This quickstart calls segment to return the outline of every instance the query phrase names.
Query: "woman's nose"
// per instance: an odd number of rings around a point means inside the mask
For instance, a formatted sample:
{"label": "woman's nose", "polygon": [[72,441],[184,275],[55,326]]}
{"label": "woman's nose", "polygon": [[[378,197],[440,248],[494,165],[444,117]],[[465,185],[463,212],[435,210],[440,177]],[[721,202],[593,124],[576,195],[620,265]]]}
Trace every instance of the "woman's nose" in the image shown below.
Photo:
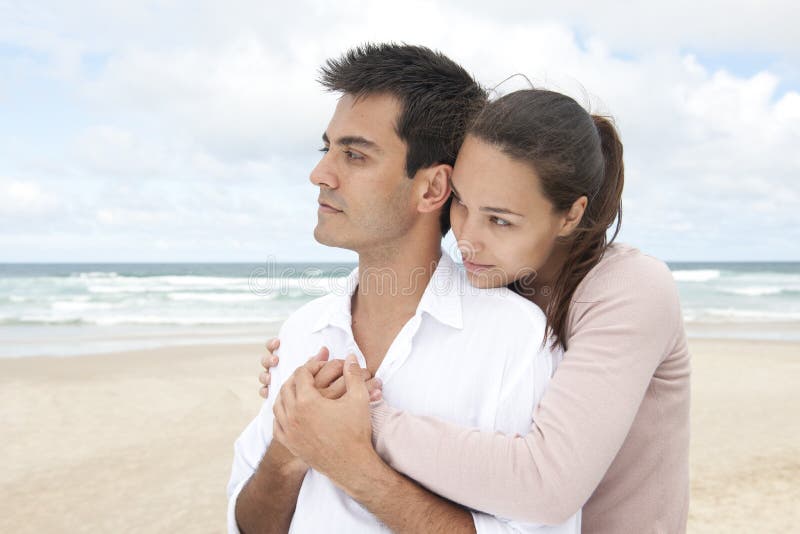
{"label": "woman's nose", "polygon": [[473,223],[467,218],[461,226],[461,231],[457,241],[458,248],[464,260],[471,261],[483,248],[482,241],[480,237],[479,231],[475,228]]}

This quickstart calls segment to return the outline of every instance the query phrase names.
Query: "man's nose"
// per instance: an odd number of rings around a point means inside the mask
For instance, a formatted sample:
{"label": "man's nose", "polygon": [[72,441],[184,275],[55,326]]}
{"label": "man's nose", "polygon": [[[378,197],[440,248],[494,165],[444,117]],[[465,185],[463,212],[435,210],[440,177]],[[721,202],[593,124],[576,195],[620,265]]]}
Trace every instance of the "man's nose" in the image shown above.
{"label": "man's nose", "polygon": [[338,179],[333,165],[329,158],[329,153],[325,153],[322,158],[312,170],[310,174],[310,179],[311,183],[317,186],[326,186],[334,189],[338,187]]}

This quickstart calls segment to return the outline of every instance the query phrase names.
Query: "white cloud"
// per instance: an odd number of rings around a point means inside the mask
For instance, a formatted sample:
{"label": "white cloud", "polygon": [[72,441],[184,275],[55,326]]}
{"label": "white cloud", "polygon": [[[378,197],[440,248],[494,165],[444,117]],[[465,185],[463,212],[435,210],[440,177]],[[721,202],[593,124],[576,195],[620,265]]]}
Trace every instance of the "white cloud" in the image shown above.
{"label": "white cloud", "polygon": [[[720,2],[628,5],[567,2],[556,3],[414,2],[404,4],[306,1],[277,6],[248,0],[224,7],[214,2],[151,4],[130,2],[104,6],[86,2],[0,8],[0,40],[31,53],[13,65],[52,89],[82,112],[80,124],[66,121],[52,144],[65,148],[35,155],[38,137],[24,138],[12,131],[5,136],[28,151],[26,159],[9,151],[0,171],[29,188],[27,202],[0,200],[3,217],[37,217],[59,208],[66,231],[134,240],[133,259],[147,255],[151,248],[186,259],[195,250],[199,258],[217,246],[220,259],[230,253],[246,259],[248,250],[286,251],[298,258],[340,253],[319,248],[312,240],[314,190],[307,182],[320,136],[333,107],[333,96],[324,94],[313,80],[321,61],[365,40],[395,40],[427,44],[463,63],[486,84],[495,84],[514,72],[524,72],[537,84],[567,92],[596,111],[614,114],[626,147],[626,213],[622,237],[670,259],[683,254],[738,254],[763,245],[760,234],[782,232],[789,238],[800,207],[796,182],[800,167],[800,92],[789,85],[800,49],[794,30],[793,3],[773,2],[731,8]],[[734,58],[745,50],[775,56],[750,74],[701,63],[704,55],[722,53]],[[725,240],[734,235],[739,243],[732,248]],[[519,87],[516,79],[502,88]]]}
{"label": "white cloud", "polygon": [[0,216],[27,218],[33,216],[45,216],[53,212],[59,205],[57,198],[38,184],[28,181],[22,181],[0,177]]}

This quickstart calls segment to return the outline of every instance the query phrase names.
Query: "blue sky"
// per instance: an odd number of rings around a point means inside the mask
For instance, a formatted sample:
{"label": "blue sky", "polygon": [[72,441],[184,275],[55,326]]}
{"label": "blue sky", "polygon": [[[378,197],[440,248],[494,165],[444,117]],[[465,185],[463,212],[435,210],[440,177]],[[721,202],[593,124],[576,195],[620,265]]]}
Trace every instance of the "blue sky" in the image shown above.
{"label": "blue sky", "polygon": [[262,2],[119,2],[110,7],[89,2],[45,3],[0,2],[0,262],[47,261],[278,261],[353,260],[353,253],[323,247],[312,240],[317,192],[306,179],[318,156],[319,139],[336,101],[314,83],[316,69],[324,59],[366,40],[396,40],[428,45],[449,54],[491,87],[516,71],[525,73],[535,84],[569,93],[590,109],[615,116],[627,152],[622,240],[671,261],[800,260],[800,72],[800,45],[793,26],[799,12],[790,2],[769,2],[735,8],[724,2],[679,2],[623,8],[623,3],[564,2],[548,7],[522,2],[410,2],[397,7],[383,3],[301,1],[277,6]]}

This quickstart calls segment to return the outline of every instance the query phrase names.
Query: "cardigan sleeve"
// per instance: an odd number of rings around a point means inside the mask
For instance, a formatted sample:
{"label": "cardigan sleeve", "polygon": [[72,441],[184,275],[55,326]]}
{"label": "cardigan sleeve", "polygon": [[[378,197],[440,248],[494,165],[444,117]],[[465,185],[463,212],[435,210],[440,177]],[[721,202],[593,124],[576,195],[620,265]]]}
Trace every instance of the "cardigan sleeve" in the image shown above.
{"label": "cardigan sleeve", "polygon": [[683,327],[676,286],[668,267],[658,260],[641,254],[608,261],[603,270],[590,272],[576,291],[569,314],[568,346],[563,359],[538,406],[533,410],[531,427],[524,437],[481,431],[393,409],[382,401],[372,404],[373,439],[378,453],[389,465],[442,496],[476,510],[521,521],[558,525],[577,512],[597,488],[626,438],[657,367],[674,346]]}

